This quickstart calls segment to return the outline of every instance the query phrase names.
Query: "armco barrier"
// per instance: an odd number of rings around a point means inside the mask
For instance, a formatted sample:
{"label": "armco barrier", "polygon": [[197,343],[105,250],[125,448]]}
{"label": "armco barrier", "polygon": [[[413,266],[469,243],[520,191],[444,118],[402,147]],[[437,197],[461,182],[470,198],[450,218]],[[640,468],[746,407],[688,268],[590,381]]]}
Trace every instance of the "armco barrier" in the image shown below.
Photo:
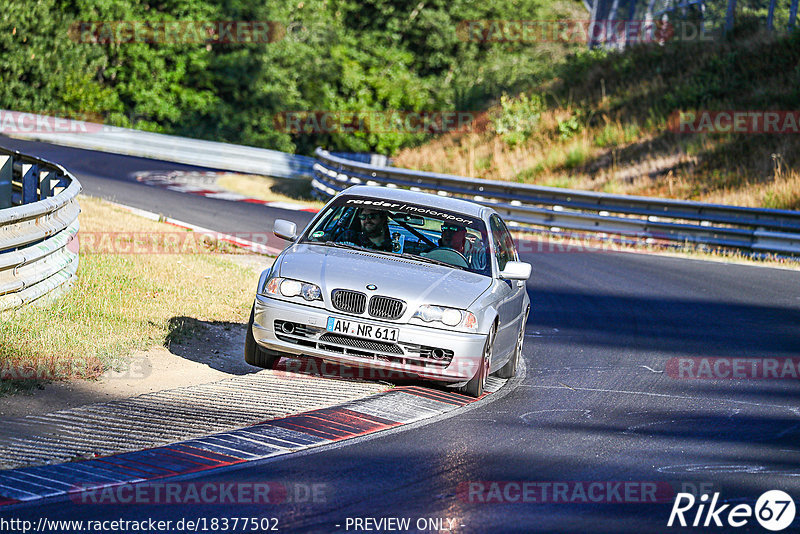
{"label": "armco barrier", "polygon": [[78,231],[78,216],[80,209],[76,198],[81,189],[80,183],[61,166],[38,158],[23,155],[18,152],[0,149],[0,311],[22,306],[58,289],[66,288],[73,281],[78,265],[77,247],[69,246]]}
{"label": "armco barrier", "polygon": [[314,159],[272,150],[225,143],[201,140],[148,132],[69,119],[60,119],[32,114],[0,110],[0,115],[9,119],[0,121],[0,133],[24,139],[32,139],[60,145],[99,151],[175,162],[218,169],[286,178],[311,178]]}
{"label": "armco barrier", "polygon": [[500,212],[516,231],[547,232],[573,231],[628,236],[645,240],[657,240],[737,248],[760,252],[800,254],[800,212],[709,204],[697,202],[609,194],[478,179],[389,167],[381,167],[337,157],[324,150],[317,148],[312,184],[318,197],[327,198],[352,185],[360,184],[381,185],[431,191],[443,196],[463,197],[491,207]]}

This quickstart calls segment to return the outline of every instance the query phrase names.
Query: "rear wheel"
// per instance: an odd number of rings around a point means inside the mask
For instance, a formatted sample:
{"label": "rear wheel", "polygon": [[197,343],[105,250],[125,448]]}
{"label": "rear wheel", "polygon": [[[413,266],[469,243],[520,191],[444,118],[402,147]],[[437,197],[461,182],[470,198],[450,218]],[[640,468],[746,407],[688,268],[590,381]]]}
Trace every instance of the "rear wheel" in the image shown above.
{"label": "rear wheel", "polygon": [[266,349],[258,345],[253,335],[254,313],[254,306],[248,322],[244,350],[244,356],[245,362],[253,366],[271,369],[275,368],[281,356],[279,352]]}
{"label": "rear wheel", "polygon": [[479,397],[483,394],[484,388],[490,365],[495,334],[495,330],[493,328],[488,335],[482,356],[476,374],[465,385],[458,388],[458,392],[474,397]]}

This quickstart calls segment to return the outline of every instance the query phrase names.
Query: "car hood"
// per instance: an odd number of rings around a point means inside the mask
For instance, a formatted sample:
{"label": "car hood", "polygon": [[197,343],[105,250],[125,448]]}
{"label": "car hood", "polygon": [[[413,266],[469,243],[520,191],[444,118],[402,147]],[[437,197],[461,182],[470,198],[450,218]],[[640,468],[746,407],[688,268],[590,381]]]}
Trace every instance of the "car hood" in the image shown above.
{"label": "car hood", "polygon": [[[399,298],[407,302],[412,313],[419,304],[431,304],[461,308],[466,308],[491,286],[491,278],[458,269],[363,251],[344,249],[321,245],[294,244],[284,255],[278,269],[279,276],[318,284],[325,295],[325,301],[329,302],[330,292],[335,289],[350,289],[366,293]],[[372,284],[378,287],[371,292],[365,287]]]}

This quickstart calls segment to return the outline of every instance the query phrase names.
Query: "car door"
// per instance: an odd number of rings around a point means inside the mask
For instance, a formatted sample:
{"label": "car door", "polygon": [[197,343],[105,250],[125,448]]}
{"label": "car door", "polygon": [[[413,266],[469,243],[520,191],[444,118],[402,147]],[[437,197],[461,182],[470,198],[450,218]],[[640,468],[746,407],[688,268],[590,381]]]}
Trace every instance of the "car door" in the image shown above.
{"label": "car door", "polygon": [[[511,351],[515,347],[522,317],[525,293],[525,282],[518,280],[501,280],[497,281],[499,289],[499,302],[498,306],[499,324],[495,345],[495,349],[498,354],[505,354]],[[490,219],[490,226],[492,237],[494,258],[497,264],[498,272],[503,270],[508,261],[518,261],[518,255],[511,235],[504,223],[497,214],[493,214]]]}

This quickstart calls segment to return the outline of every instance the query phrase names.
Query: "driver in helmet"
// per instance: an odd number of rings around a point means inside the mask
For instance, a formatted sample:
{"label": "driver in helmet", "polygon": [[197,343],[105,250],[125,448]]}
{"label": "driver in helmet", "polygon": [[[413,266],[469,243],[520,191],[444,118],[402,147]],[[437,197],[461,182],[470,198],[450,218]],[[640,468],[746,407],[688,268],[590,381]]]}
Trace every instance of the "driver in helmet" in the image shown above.
{"label": "driver in helmet", "polygon": [[441,227],[441,236],[439,240],[439,246],[453,249],[464,255],[465,250],[467,231],[465,227],[449,223],[443,223]]}

